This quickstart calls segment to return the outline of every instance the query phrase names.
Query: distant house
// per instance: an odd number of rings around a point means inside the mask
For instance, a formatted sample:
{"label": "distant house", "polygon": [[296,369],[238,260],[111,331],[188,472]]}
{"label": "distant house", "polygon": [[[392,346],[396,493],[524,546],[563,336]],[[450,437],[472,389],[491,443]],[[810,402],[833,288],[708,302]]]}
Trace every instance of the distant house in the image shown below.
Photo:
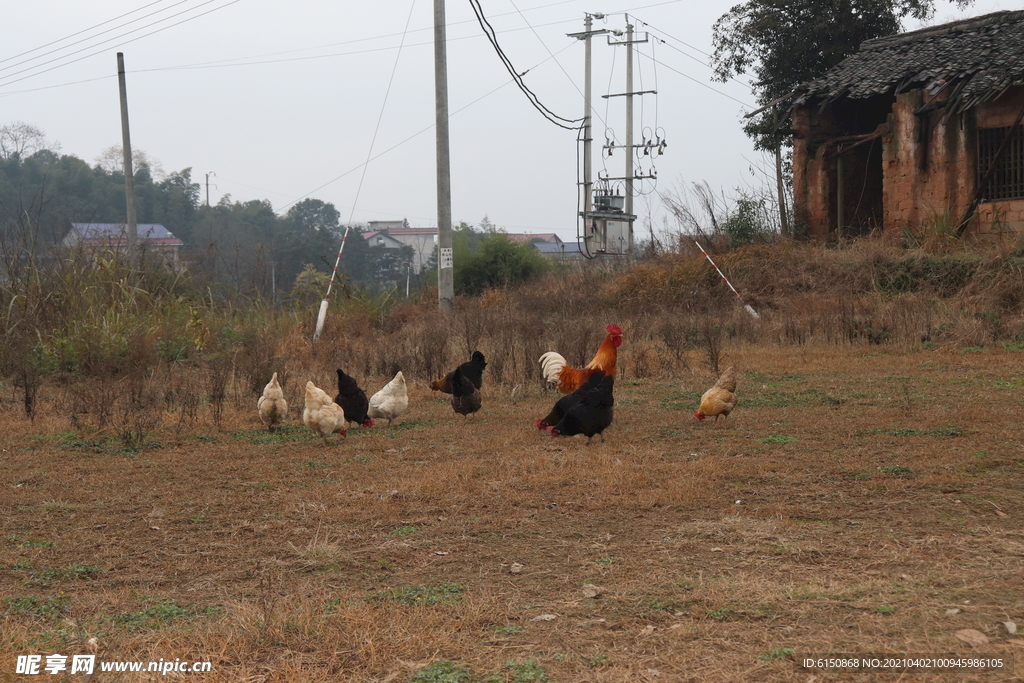
{"label": "distant house", "polygon": [[855,235],[879,228],[890,232],[934,222],[956,227],[969,215],[973,216],[965,227],[974,234],[1007,229],[1024,233],[1024,131],[1020,124],[1024,109],[1024,11],[1004,11],[868,41],[854,54],[818,78],[799,86],[792,97],[794,215],[811,237]]}
{"label": "distant house", "polygon": [[[383,235],[384,241],[369,241],[370,246],[387,246],[393,241],[412,247],[414,251],[414,259],[412,265],[414,273],[420,273],[432,257],[438,238],[438,231],[436,227],[418,228],[408,227],[408,223],[404,219],[393,221],[368,221],[369,232],[363,233],[364,239],[377,240]],[[367,235],[373,235],[368,239]]]}
{"label": "distant house", "polygon": [[[84,249],[93,253],[125,253],[128,246],[127,225],[117,223],[72,223],[71,228],[62,241],[64,247]],[[181,267],[179,251],[184,244],[161,224],[137,224],[138,245],[144,253],[161,255],[168,266],[177,272]]]}

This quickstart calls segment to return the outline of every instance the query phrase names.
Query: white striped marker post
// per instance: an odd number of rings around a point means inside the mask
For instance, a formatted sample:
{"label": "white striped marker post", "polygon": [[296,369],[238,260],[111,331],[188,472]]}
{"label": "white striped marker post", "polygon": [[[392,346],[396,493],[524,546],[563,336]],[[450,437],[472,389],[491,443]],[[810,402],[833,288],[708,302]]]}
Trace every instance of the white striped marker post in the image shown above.
{"label": "white striped marker post", "polygon": [[329,283],[325,297],[322,301],[319,312],[313,339],[317,341],[323,329],[329,304],[330,294],[339,265],[343,250],[350,230],[350,225],[346,227]]}
{"label": "white striped marker post", "polygon": [[749,304],[745,304],[740,294],[733,286],[728,279],[722,272],[707,253],[695,239],[694,241],[696,245],[715,269],[739,300],[749,314],[756,319],[760,317],[758,314]]}

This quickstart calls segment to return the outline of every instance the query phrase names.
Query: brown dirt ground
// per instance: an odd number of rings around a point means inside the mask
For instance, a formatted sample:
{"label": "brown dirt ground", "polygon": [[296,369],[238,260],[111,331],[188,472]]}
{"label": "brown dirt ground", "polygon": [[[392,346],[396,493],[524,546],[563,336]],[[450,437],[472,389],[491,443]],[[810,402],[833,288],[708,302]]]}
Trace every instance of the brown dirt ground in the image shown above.
{"label": "brown dirt ground", "polygon": [[[1024,519],[1023,354],[1000,350],[898,350],[860,347],[729,349],[729,360],[739,371],[740,405],[727,421],[698,423],[691,414],[712,377],[694,354],[686,377],[623,380],[616,388],[616,419],[604,443],[552,438],[532,428],[557,397],[538,388],[486,385],[483,411],[468,422],[414,380],[409,411],[393,428],[351,429],[345,441],[326,447],[300,424],[271,439],[261,428],[254,408],[229,413],[221,431],[204,420],[186,429],[162,426],[139,454],[119,450],[116,434],[71,429],[53,388],[42,417],[30,424],[6,394],[0,412],[0,607],[0,680],[15,680],[14,655],[98,652],[102,660],[210,659],[214,673],[186,679],[217,681],[407,681],[418,666],[444,658],[468,669],[476,679],[535,681],[505,664],[533,660],[554,681],[646,681],[1021,680],[1019,673],[859,674],[800,669],[804,655],[835,653],[938,653],[1005,658],[1024,653],[1024,637],[1009,634],[1004,622],[1024,623]],[[403,588],[435,588],[462,585],[463,593],[439,604],[402,604]],[[977,629],[990,643],[975,648],[954,636],[959,629]],[[159,680],[160,676],[97,674],[93,680]],[[597,597],[584,596],[585,583],[601,587]],[[85,680],[46,675],[24,679]]]}

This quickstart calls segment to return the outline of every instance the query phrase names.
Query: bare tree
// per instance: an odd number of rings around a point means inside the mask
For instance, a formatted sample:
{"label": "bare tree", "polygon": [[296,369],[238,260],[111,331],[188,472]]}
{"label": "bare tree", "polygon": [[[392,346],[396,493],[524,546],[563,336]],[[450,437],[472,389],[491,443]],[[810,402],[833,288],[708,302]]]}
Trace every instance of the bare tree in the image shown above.
{"label": "bare tree", "polygon": [[690,235],[697,235],[707,240],[721,232],[723,223],[727,220],[731,210],[729,201],[723,192],[717,196],[706,181],[692,183],[689,188],[682,184],[677,189],[665,194],[662,198],[666,207],[676,220],[680,232]]}
{"label": "bare tree", "polygon": [[[94,160],[98,166],[109,173],[123,173],[124,166],[122,145],[111,145],[103,150]],[[144,150],[133,148],[132,153],[132,167],[137,170],[145,166],[149,169],[151,176],[156,180],[162,179],[165,175],[161,162],[147,154]]]}
{"label": "bare tree", "polygon": [[0,158],[7,159],[15,157],[24,158],[44,149],[55,151],[59,150],[59,145],[47,143],[44,132],[38,127],[20,121],[16,121],[0,127]]}

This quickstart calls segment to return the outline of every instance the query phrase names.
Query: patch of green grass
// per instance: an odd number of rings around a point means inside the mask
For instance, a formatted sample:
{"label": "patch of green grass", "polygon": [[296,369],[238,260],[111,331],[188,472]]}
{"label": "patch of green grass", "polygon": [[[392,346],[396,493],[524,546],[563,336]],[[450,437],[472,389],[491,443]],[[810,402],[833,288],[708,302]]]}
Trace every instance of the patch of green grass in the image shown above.
{"label": "patch of green grass", "polygon": [[602,566],[609,566],[613,563],[613,559],[610,555],[605,557],[595,559],[595,563]]}
{"label": "patch of green grass", "polygon": [[460,600],[466,589],[462,584],[444,584],[439,586],[417,586],[400,589],[391,589],[377,592],[371,595],[366,600],[372,604],[382,604],[386,602],[395,602],[407,605],[434,605],[455,603]]}
{"label": "patch of green grass", "polygon": [[5,611],[9,614],[27,614],[42,617],[55,617],[64,614],[69,608],[70,598],[62,596],[49,596],[45,597],[31,596],[16,598],[8,598],[4,600]]}
{"label": "patch of green grass", "polygon": [[1014,342],[1006,342],[1003,347],[1006,351],[1015,352],[1024,352],[1024,343]]}
{"label": "patch of green grass", "polygon": [[271,431],[265,429],[243,430],[231,433],[231,438],[240,441],[248,441],[257,445],[279,444],[283,443],[312,441],[319,438],[315,432],[302,424],[294,423],[280,426]]}
{"label": "patch of green grass", "polygon": [[435,420],[412,420],[395,423],[390,427],[384,427],[385,434],[390,438],[398,438],[403,437],[402,432],[419,427],[431,426],[435,424]]}
{"label": "patch of green grass", "polygon": [[707,614],[710,618],[721,621],[725,620],[729,615],[731,611],[727,608],[723,607],[713,610],[709,611]]}
{"label": "patch of green grass", "polygon": [[983,347],[964,347],[960,350],[962,354],[978,354],[983,353],[987,350]]}
{"label": "patch of green grass", "polygon": [[68,435],[60,445],[60,448],[94,453],[98,454],[117,455],[129,457],[135,457],[144,449],[162,448],[163,444],[157,441],[147,441],[139,446],[125,447],[110,439],[85,439],[75,435]]}
{"label": "patch of green grass", "polygon": [[53,582],[69,580],[88,580],[96,578],[101,570],[93,565],[76,564],[65,568],[45,568],[34,572],[23,582],[29,586],[47,586]]}
{"label": "patch of green grass", "polygon": [[388,533],[391,535],[401,537],[406,537],[416,532],[420,529],[415,526],[405,526],[394,529]]}
{"label": "patch of green grass", "polygon": [[913,470],[907,467],[896,465],[887,465],[879,468],[879,471],[884,474],[897,477],[909,477],[913,475]]}
{"label": "patch of green grass", "polygon": [[876,612],[883,615],[891,615],[896,613],[897,608],[890,606],[886,605],[882,605],[874,609]]}
{"label": "patch of green grass", "polygon": [[777,647],[761,655],[758,659],[761,661],[768,661],[789,659],[793,655],[794,649],[791,647]]}
{"label": "patch of green grass", "polygon": [[583,658],[584,663],[591,669],[597,669],[604,668],[610,665],[613,661],[609,655],[601,653],[590,657]]}
{"label": "patch of green grass", "polygon": [[526,630],[524,626],[512,624],[507,626],[499,627],[494,629],[494,633],[501,635],[510,635],[522,632]]}
{"label": "patch of green grass", "polygon": [[49,541],[32,538],[24,539],[16,535],[12,534],[7,536],[7,540],[21,547],[29,548],[34,547],[42,548],[47,547],[56,547],[55,543]]}
{"label": "patch of green grass", "polygon": [[879,429],[866,430],[858,433],[858,435],[876,435],[899,436],[903,437],[910,436],[962,436],[962,429],[958,427],[953,426],[929,430],[921,430],[913,428]]}
{"label": "patch of green grass", "polygon": [[780,435],[772,435],[758,440],[763,443],[786,444],[796,442],[799,440],[795,437]]}
{"label": "patch of green grass", "polygon": [[[504,681],[510,680],[513,683],[545,683],[550,680],[548,675],[544,669],[534,660],[529,660],[525,662],[521,662],[513,660],[508,660],[504,667],[506,674],[505,678],[500,680]],[[507,678],[511,675],[511,679]]]}
{"label": "patch of green grass", "polygon": [[201,610],[194,606],[179,605],[175,600],[162,600],[140,611],[119,614],[114,618],[114,622],[124,626],[130,631],[161,628],[176,622],[187,621],[192,621],[202,615],[219,612],[221,608],[208,608]]}
{"label": "patch of green grass", "polygon": [[466,668],[456,665],[453,661],[441,660],[421,668],[410,678],[406,679],[406,683],[468,683],[472,680],[469,672]]}
{"label": "patch of green grass", "polygon": [[[653,599],[648,604],[649,609],[656,612],[662,612],[673,613],[682,610],[682,607],[674,601],[663,599]],[[684,590],[690,590],[692,587],[683,586]]]}
{"label": "patch of green grass", "polygon": [[684,391],[670,393],[661,399],[661,403],[665,408],[673,410],[693,410],[698,406],[703,392],[699,391]]}

